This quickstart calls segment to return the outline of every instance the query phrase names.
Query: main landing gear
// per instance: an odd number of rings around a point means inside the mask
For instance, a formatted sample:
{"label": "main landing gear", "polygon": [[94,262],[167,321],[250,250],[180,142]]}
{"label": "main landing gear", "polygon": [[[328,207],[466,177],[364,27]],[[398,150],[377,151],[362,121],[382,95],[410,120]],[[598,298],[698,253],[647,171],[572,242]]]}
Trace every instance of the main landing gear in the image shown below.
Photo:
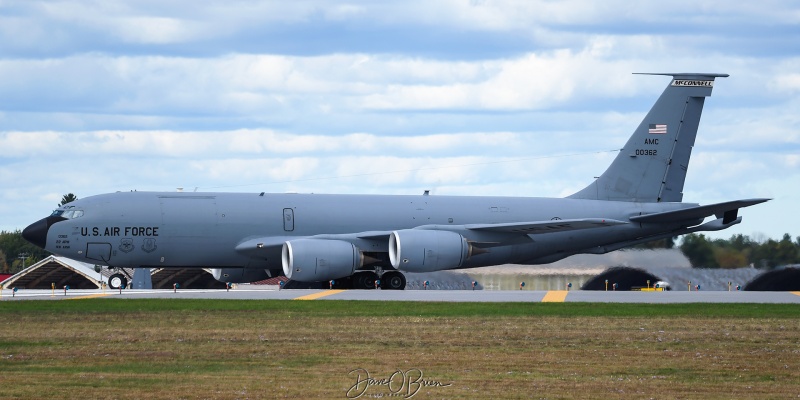
{"label": "main landing gear", "polygon": [[378,279],[378,275],[375,272],[367,271],[365,272],[360,272],[356,273],[350,277],[351,285],[351,289],[374,289],[376,280]]}
{"label": "main landing gear", "polygon": [[376,280],[380,280],[380,288],[384,290],[404,290],[406,283],[406,279],[404,275],[397,271],[390,271],[383,273],[380,279],[375,272],[370,271],[356,272],[350,279],[352,289],[376,289]]}
{"label": "main landing gear", "polygon": [[[376,289],[376,280],[380,281],[379,285],[382,290],[404,290],[406,285],[406,279],[404,275],[397,271],[388,271],[379,276],[377,272],[369,271],[355,272],[352,276],[334,280],[332,287],[334,289],[350,289],[365,290]],[[329,282],[309,283],[291,281],[292,285],[283,286],[286,288],[298,289],[303,288],[314,288],[318,285],[321,288],[327,288],[331,287]]]}
{"label": "main landing gear", "polygon": [[379,276],[375,271],[360,271],[351,276],[334,280],[332,286],[329,282],[303,282],[290,280],[282,287],[285,289],[326,289],[330,288],[337,289],[358,289],[363,290],[376,289],[376,280],[380,280],[380,288],[384,290],[404,290],[406,285],[406,278],[400,271],[390,271],[384,272]]}
{"label": "main landing gear", "polygon": [[406,280],[405,276],[401,273],[397,271],[390,271],[385,273],[384,273],[381,279],[381,288],[385,290],[404,290],[406,284]]}

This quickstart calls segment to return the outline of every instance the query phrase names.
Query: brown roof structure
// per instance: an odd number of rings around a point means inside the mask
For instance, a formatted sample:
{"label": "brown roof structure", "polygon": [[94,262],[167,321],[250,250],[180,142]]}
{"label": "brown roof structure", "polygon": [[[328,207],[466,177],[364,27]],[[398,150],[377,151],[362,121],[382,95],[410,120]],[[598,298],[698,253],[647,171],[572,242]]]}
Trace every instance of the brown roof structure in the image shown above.
{"label": "brown roof structure", "polygon": [[61,289],[68,285],[71,289],[101,289],[101,281],[106,282],[107,278],[95,271],[93,265],[55,256],[50,256],[30,266],[0,283],[3,288],[48,289],[54,288]]}
{"label": "brown roof structure", "polygon": [[[130,283],[134,269],[112,270],[103,267],[101,272],[96,272],[94,265],[56,256],[49,256],[1,282],[0,286],[5,289],[16,287],[22,289],[50,289],[54,286],[57,290],[68,286],[72,289],[100,289],[102,282],[107,284],[109,278],[113,273],[121,272],[128,277]],[[174,269],[161,268],[151,270],[151,276],[154,289],[172,289],[176,282],[181,289],[225,289],[225,284],[214,279],[209,269],[193,268],[180,268]]]}

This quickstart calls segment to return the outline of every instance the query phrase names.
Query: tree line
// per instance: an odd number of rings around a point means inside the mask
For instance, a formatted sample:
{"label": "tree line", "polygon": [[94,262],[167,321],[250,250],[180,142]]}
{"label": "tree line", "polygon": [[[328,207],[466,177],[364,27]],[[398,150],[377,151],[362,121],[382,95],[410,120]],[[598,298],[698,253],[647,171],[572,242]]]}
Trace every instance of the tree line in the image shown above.
{"label": "tree line", "polygon": [[20,230],[10,232],[6,231],[0,231],[0,273],[5,274],[12,274],[20,271],[25,267],[29,266],[49,256],[48,252],[24,240]]}
{"label": "tree line", "polygon": [[[25,267],[29,266],[49,256],[48,252],[30,243],[23,239],[21,230],[13,231],[0,231],[0,273],[5,274],[12,274],[20,271]],[[60,203],[56,206],[59,207],[78,199],[73,193],[63,195]]]}
{"label": "tree line", "polygon": [[709,268],[736,268],[750,266],[771,269],[781,266],[793,264],[800,264],[800,236],[793,240],[790,234],[786,233],[780,240],[769,239],[765,240],[756,240],[746,235],[739,234],[731,236],[729,240],[721,239],[711,239],[702,234],[691,234],[683,236],[680,249],[687,257],[694,267]]}

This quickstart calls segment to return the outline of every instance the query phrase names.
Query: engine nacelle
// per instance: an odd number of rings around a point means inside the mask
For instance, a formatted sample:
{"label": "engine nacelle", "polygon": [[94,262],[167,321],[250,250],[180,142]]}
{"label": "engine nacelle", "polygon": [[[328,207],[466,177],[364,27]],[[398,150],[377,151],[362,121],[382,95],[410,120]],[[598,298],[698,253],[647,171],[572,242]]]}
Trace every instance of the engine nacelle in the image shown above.
{"label": "engine nacelle", "polygon": [[433,230],[399,230],[391,233],[389,241],[389,255],[392,266],[398,270],[410,272],[429,272],[457,268],[462,266],[470,255],[470,245],[464,237],[457,233],[449,231]]}
{"label": "engine nacelle", "polygon": [[353,274],[355,270],[363,265],[364,257],[357,247],[351,243],[339,240],[305,239],[298,239],[285,242],[282,251],[282,267],[287,278],[299,281],[308,282],[325,281],[349,276]]}
{"label": "engine nacelle", "polygon": [[212,268],[211,271],[212,275],[217,281],[229,283],[249,283],[264,280],[270,278],[270,274],[263,268]]}

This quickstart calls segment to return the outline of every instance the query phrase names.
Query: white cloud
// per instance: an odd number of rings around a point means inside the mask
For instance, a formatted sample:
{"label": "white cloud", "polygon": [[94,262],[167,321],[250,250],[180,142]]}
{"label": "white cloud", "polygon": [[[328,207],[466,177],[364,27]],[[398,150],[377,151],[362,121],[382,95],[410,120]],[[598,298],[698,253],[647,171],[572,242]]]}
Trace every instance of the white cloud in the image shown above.
{"label": "white cloud", "polygon": [[121,18],[110,21],[113,25],[113,29],[120,37],[123,41],[131,43],[157,44],[178,43],[184,42],[191,38],[197,37],[195,31],[199,31],[198,27],[192,27],[188,22],[172,18],[156,17],[134,17],[130,18]]}
{"label": "white cloud", "polygon": [[57,156],[66,154],[72,157],[124,156],[129,157],[229,157],[239,155],[251,157],[264,154],[279,155],[332,153],[362,154],[391,153],[398,155],[419,154],[438,155],[479,148],[483,151],[502,151],[524,143],[517,134],[508,132],[486,133],[482,132],[422,135],[406,137],[378,136],[366,133],[358,133],[343,135],[307,135],[267,130],[240,129],[231,131],[106,131],[82,132],[0,132],[0,148],[4,149],[4,156],[10,159],[43,156]]}
{"label": "white cloud", "polygon": [[349,20],[362,15],[366,14],[367,10],[364,6],[359,6],[351,4],[342,4],[340,5],[334,4],[328,8],[323,11],[327,19],[340,21],[345,20]]}
{"label": "white cloud", "polygon": [[[800,92],[800,73],[790,72],[786,72],[775,75],[769,84],[769,87],[773,90],[779,92],[784,92],[795,93]],[[800,66],[800,62],[798,62],[795,66]]]}
{"label": "white cloud", "polygon": [[[76,111],[88,106],[97,112],[150,115],[177,113],[184,114],[243,116],[296,114],[295,119],[309,112],[327,114],[362,108],[366,110],[532,110],[558,107],[576,99],[598,99],[621,98],[640,95],[662,83],[656,79],[629,75],[631,71],[659,71],[662,67],[651,66],[652,62],[667,63],[663,54],[647,62],[643,57],[623,59],[611,58],[591,44],[580,51],[562,50],[489,61],[451,62],[394,56],[365,57],[361,54],[340,54],[311,57],[237,54],[211,59],[171,57],[115,57],[92,54],[49,60],[0,60],[0,73],[9,78],[0,83],[0,94],[7,98],[26,97],[27,101],[14,103],[14,107],[26,110],[40,107],[39,99],[33,99],[31,91],[51,93],[43,102],[52,108]],[[687,58],[670,57],[672,63],[688,70],[705,68],[704,63]],[[792,76],[775,79],[783,94],[772,92],[770,96],[790,96]],[[753,85],[761,78],[749,72],[766,66],[754,64],[745,66],[746,85]],[[721,57],[711,60],[721,65],[731,60]],[[607,40],[602,46],[617,47],[616,40]]]}

